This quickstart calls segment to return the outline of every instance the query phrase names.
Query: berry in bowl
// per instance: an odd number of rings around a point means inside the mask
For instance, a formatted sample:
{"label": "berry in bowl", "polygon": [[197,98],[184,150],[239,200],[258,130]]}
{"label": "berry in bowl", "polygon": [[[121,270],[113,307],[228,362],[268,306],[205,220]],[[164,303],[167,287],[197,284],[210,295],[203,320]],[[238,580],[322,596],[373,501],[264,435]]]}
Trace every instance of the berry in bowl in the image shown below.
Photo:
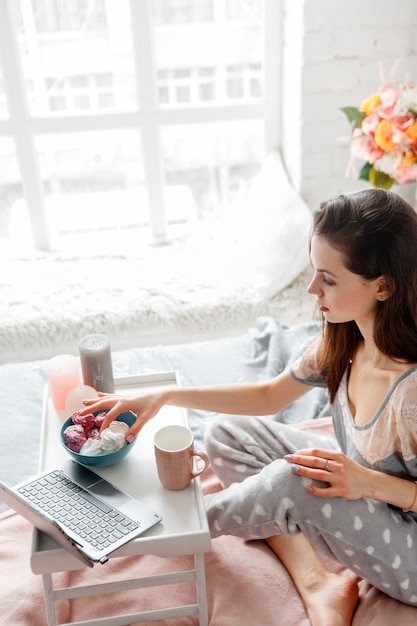
{"label": "berry in bowl", "polygon": [[103,467],[115,464],[125,457],[133,448],[136,438],[129,444],[126,440],[126,432],[135,421],[135,415],[129,411],[121,413],[110,425],[100,433],[100,428],[106,415],[105,411],[98,411],[82,416],[76,412],[65,421],[61,429],[61,443],[74,460],[83,465]]}

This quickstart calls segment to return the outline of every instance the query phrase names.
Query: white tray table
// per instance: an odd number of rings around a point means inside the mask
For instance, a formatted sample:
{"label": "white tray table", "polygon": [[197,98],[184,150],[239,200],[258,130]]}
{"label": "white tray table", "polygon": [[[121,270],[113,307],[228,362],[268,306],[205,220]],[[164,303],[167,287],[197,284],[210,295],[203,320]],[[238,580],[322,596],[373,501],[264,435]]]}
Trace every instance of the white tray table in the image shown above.
{"label": "white tray table", "polygon": [[[187,413],[182,409],[167,406],[162,408],[158,415],[144,426],[138,437],[133,450],[117,465],[104,468],[93,468],[97,473],[162,515],[163,521],[136,539],[114,552],[110,558],[148,554],[166,557],[194,554],[195,569],[133,580],[111,581],[98,585],[86,585],[60,589],[54,588],[52,573],[83,569],[87,579],[89,570],[75,557],[59,546],[45,534],[35,529],[33,533],[31,561],[32,572],[43,575],[44,591],[48,626],[58,626],[55,603],[60,600],[138,588],[158,586],[181,582],[196,581],[196,604],[103,618],[87,623],[102,626],[127,626],[135,622],[159,620],[198,614],[200,626],[208,625],[204,560],[204,553],[210,550],[211,544],[199,477],[193,480],[190,486],[181,491],[169,491],[162,487],[157,475],[153,446],[153,436],[157,429],[169,424],[188,424]],[[41,441],[40,470],[56,466],[69,458],[60,442],[60,431],[63,421],[67,416],[54,408],[46,385],[45,391]],[[179,384],[177,372],[165,372],[157,374],[152,374],[115,379],[116,393],[128,394],[163,386]],[[73,622],[71,626],[77,626],[86,622]],[[107,567],[97,563],[96,567]]]}

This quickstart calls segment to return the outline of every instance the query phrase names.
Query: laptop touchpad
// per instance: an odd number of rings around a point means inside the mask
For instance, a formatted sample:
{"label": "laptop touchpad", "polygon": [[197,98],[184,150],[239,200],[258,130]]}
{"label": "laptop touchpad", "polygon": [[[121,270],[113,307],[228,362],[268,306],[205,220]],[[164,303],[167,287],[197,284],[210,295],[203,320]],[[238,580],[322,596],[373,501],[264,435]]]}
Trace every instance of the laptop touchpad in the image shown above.
{"label": "laptop touchpad", "polygon": [[107,503],[116,508],[128,501],[131,500],[130,496],[120,491],[109,483],[103,479],[98,482],[92,486],[88,487],[88,491],[99,498],[103,500]]}

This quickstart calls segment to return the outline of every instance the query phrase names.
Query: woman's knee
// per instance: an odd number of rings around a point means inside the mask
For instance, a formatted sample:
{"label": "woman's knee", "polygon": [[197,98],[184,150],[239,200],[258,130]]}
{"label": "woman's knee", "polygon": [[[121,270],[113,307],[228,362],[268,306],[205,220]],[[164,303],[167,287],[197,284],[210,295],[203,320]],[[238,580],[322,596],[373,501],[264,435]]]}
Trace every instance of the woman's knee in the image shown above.
{"label": "woman's knee", "polygon": [[238,432],[244,427],[242,422],[247,422],[247,418],[243,418],[239,416],[233,416],[224,414],[220,414],[213,418],[205,434],[205,447],[208,455],[211,457],[215,455],[217,456],[227,448],[231,448],[235,447],[238,441]]}

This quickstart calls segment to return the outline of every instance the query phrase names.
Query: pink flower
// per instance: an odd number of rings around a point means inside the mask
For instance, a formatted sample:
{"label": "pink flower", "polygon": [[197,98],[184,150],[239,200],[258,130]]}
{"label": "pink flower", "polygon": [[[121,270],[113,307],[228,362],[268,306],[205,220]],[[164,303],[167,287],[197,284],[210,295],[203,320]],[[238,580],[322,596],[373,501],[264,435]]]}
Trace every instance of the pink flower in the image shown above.
{"label": "pink flower", "polygon": [[372,164],[374,163],[384,155],[384,151],[378,146],[372,138],[359,136],[353,139],[351,145],[351,152],[354,157],[360,159],[367,161]]}
{"label": "pink flower", "polygon": [[377,114],[373,114],[368,116],[362,121],[362,129],[365,134],[374,134],[375,130],[379,124],[380,120],[379,116]]}
{"label": "pink flower", "polygon": [[390,118],[393,116],[395,107],[398,100],[399,94],[398,89],[386,88],[381,91],[380,94],[381,103],[377,110],[379,115],[384,118]]}
{"label": "pink flower", "polygon": [[412,125],[415,120],[415,114],[414,116],[411,112],[407,112],[403,115],[399,116],[393,116],[392,119],[392,123],[399,129],[403,131],[405,131],[408,127]]}
{"label": "pink flower", "polygon": [[407,167],[401,168],[395,172],[395,180],[400,184],[406,184],[417,180],[417,162]]}

